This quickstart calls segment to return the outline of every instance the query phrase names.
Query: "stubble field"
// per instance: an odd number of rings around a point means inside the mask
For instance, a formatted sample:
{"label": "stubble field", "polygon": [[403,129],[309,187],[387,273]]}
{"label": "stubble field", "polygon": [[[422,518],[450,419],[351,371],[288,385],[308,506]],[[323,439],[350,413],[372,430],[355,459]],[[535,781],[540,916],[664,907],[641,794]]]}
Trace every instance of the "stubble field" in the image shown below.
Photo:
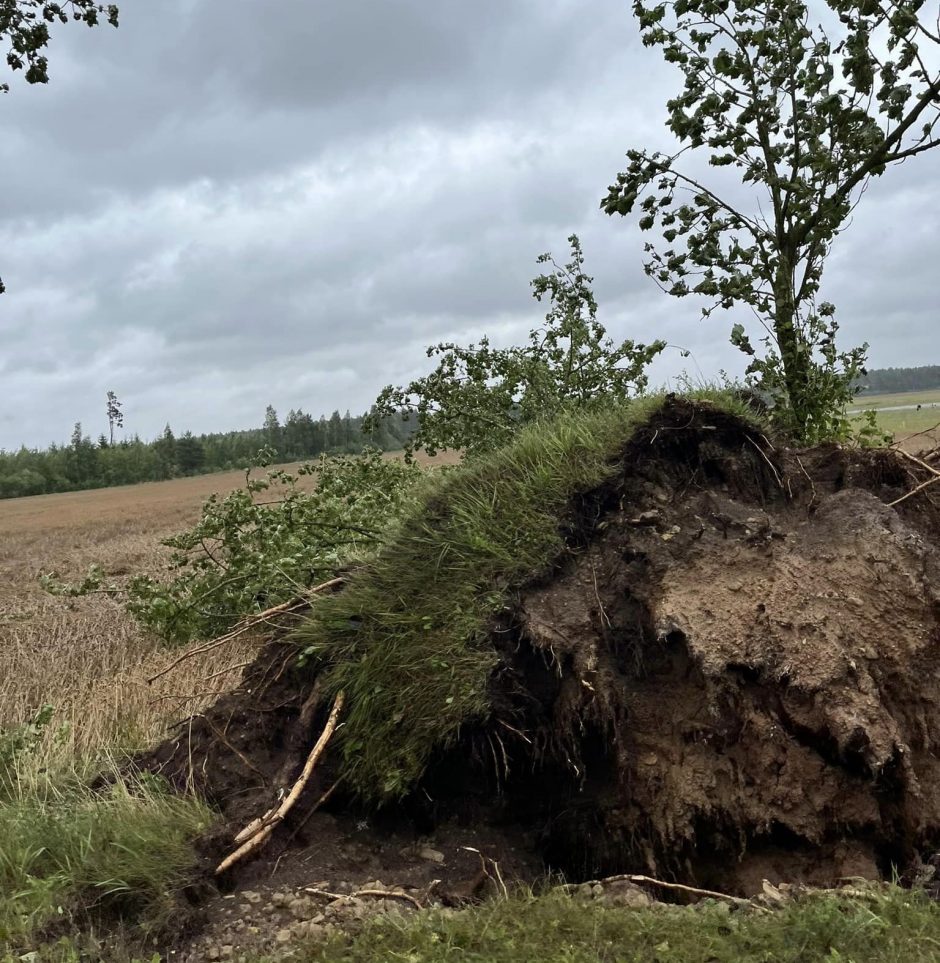
{"label": "stubble field", "polygon": [[[0,501],[0,729],[28,721],[44,705],[53,705],[56,712],[48,729],[46,750],[63,763],[105,750],[134,748],[158,738],[168,725],[198,710],[235,685],[257,642],[247,635],[203,657],[190,658],[152,684],[146,681],[177,660],[186,649],[170,649],[145,631],[125,612],[119,600],[103,593],[71,599],[47,595],[38,583],[41,573],[55,571],[65,580],[80,578],[93,563],[102,566],[107,582],[118,584],[130,575],[166,572],[170,552],[160,541],[196,522],[204,501],[211,493],[227,493],[244,484],[244,471],[230,472],[129,486]],[[455,460],[439,456],[437,464]]]}
{"label": "stubble field", "polygon": [[203,501],[212,491],[229,492],[245,480],[242,472],[233,472],[142,485],[10,500],[0,503],[0,729],[27,721],[45,703],[56,707],[47,749],[63,761],[108,749],[137,746],[158,736],[169,722],[197,709],[238,680],[240,666],[252,652],[253,642],[246,637],[202,660],[192,659],[151,685],[146,681],[179,656],[141,630],[116,599],[102,593],[72,600],[47,595],[38,584],[38,575],[54,570],[67,579],[81,576],[93,562],[101,565],[109,580],[118,583],[129,574],[164,571],[170,554],[159,541],[196,521]]}

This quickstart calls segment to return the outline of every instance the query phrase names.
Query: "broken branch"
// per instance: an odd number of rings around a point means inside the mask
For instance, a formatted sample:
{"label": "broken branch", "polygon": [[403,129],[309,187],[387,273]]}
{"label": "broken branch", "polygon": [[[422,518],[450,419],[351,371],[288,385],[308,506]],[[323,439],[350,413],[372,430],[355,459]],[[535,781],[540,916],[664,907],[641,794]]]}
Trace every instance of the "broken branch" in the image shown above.
{"label": "broken branch", "polygon": [[[295,804],[306,785],[317,763],[334,731],[345,700],[345,693],[341,690],[337,695],[322,734],[311,751],[300,775],[290,791],[272,814],[270,810],[259,820],[255,821],[238,834],[236,842],[240,839],[246,840],[239,847],[223,860],[215,870],[215,874],[219,875],[256,849],[261,847]],[[248,839],[245,835],[249,828],[253,828],[253,834]]]}
{"label": "broken branch", "polygon": [[305,597],[294,599],[270,608],[243,621],[241,625],[221,636],[185,653],[158,673],[147,679],[149,685],[171,671],[184,661],[205,653],[231,641],[275,615],[289,612],[304,607],[309,602],[309,597],[345,583],[345,578],[338,577],[311,588]]}

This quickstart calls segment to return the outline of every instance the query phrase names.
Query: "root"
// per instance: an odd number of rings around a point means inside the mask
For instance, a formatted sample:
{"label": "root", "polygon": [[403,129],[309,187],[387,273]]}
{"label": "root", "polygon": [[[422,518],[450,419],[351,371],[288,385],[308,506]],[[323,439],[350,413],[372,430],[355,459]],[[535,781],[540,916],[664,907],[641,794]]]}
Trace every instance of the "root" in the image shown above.
{"label": "root", "polygon": [[413,905],[416,909],[421,910],[426,907],[416,898],[406,893],[379,889],[365,889],[356,891],[350,894],[339,894],[320,889],[309,887],[305,887],[304,891],[314,895],[326,898],[333,902],[340,901],[347,901],[357,898],[367,897],[381,899],[396,899],[406,901]]}
{"label": "root", "polygon": [[659,880],[648,876],[632,874],[622,874],[578,884],[566,884],[561,888],[569,892],[585,885],[602,885],[617,882],[626,881],[640,885],[644,885],[706,898],[722,900],[737,906],[747,906],[752,904],[746,899],[715,891]]}
{"label": "root", "polygon": [[265,622],[274,615],[288,613],[304,607],[308,604],[311,596],[337,587],[345,582],[345,578],[337,577],[314,587],[303,597],[294,599],[270,608],[245,620],[233,630],[196,648],[185,653],[158,673],[147,679],[147,683],[151,684],[168,673],[188,659],[201,655],[234,640],[253,628]]}
{"label": "root", "polygon": [[311,751],[300,775],[285,798],[276,806],[244,828],[235,838],[235,843],[242,842],[240,846],[226,857],[215,870],[215,875],[220,875],[265,843],[276,827],[293,807],[309,780],[315,766],[335,730],[338,718],[345,700],[345,693],[340,691],[337,695],[322,734]]}

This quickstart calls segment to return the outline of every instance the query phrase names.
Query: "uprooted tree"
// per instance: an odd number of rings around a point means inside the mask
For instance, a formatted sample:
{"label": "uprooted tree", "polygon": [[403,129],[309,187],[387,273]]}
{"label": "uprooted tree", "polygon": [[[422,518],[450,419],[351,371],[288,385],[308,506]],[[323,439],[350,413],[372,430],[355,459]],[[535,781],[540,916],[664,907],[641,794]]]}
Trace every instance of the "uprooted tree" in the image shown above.
{"label": "uprooted tree", "polygon": [[[116,4],[101,4],[91,0],[65,0],[61,2],[48,2],[44,0],[0,0],[0,45],[7,44],[6,63],[14,71],[22,70],[27,84],[47,83],[49,79],[46,49],[50,40],[50,24],[66,23],[70,20],[83,22],[91,28],[105,20],[114,27],[118,26],[119,11]],[[8,83],[0,83],[0,93],[9,90]],[[0,294],[6,290],[0,278]]]}
{"label": "uprooted tree", "polygon": [[597,316],[598,305],[591,289],[592,278],[585,273],[583,252],[577,235],[570,235],[571,259],[562,267],[546,252],[537,261],[552,268],[531,281],[534,298],[551,302],[542,327],[530,331],[527,345],[495,349],[485,335],[478,344],[441,343],[427,348],[427,356],[440,358],[436,370],[404,387],[385,387],[368,418],[372,426],[393,415],[416,416],[418,429],[408,444],[408,452],[421,448],[434,455],[438,450],[463,449],[468,455],[492,450],[506,443],[520,426],[555,415],[568,406],[584,407],[600,399],[623,400],[647,387],[646,367],[667,345],[658,340],[646,345],[627,339],[616,345]]}
{"label": "uprooted tree", "polygon": [[[685,78],[682,92],[668,102],[668,126],[682,146],[672,154],[636,149],[600,204],[608,214],[628,214],[639,204],[643,231],[660,227],[666,248],[647,243],[646,273],[674,296],[701,295],[710,301],[703,314],[740,305],[750,308],[766,330],[764,354],[760,356],[741,323],[734,324],[732,342],[752,358],[747,372],[775,401],[787,427],[807,441],[846,431],[845,404],[853,395],[852,382],[861,371],[867,346],[839,351],[832,304],[817,301],[826,257],[869,182],[892,166],[940,145],[937,129],[940,118],[940,23],[921,0],[831,0],[814,5],[792,0],[681,0],[659,3],[636,0],[634,7],[645,45],[660,47],[666,60],[677,65]],[[706,178],[700,166],[679,167],[679,160],[705,153],[711,167],[738,169],[741,183]]]}

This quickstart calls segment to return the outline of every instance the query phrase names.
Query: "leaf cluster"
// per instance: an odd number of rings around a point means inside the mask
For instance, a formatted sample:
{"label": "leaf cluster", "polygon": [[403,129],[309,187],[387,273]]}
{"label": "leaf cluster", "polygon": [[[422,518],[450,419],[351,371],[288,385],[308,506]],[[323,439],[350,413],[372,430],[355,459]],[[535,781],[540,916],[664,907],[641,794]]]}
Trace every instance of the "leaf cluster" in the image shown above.
{"label": "leaf cluster", "polygon": [[528,344],[501,349],[493,347],[486,336],[474,344],[439,343],[427,349],[427,356],[439,359],[435,371],[402,387],[387,386],[378,398],[369,418],[375,421],[395,414],[417,418],[418,429],[408,444],[409,453],[422,448],[431,454],[448,449],[461,449],[471,456],[503,446],[521,426],[543,418],[551,418],[567,407],[585,407],[601,399],[623,399],[643,391],[647,384],[646,366],[666,347],[662,340],[646,345],[627,340],[615,344],[597,317],[597,304],[591,288],[592,278],[585,273],[583,252],[577,235],[570,235],[571,259],[562,267],[547,253],[537,259],[552,268],[531,281],[535,300],[550,302],[544,325],[529,332]]}
{"label": "leaf cluster", "polygon": [[[832,328],[820,335],[816,306],[825,260],[871,178],[881,175],[890,166],[940,145],[940,71],[932,54],[940,44],[940,23],[927,18],[924,0],[825,0],[824,23],[811,23],[809,5],[801,0],[681,0],[666,2],[635,1],[634,8],[646,46],[657,46],[682,75],[683,89],[667,103],[668,127],[681,146],[671,154],[634,148],[627,153],[628,163],[600,203],[606,213],[627,215],[639,207],[641,230],[658,230],[666,245],[647,243],[645,270],[667,293],[681,297],[693,294],[707,299],[702,314],[743,305],[755,314],[775,344],[784,376],[781,403],[790,406],[797,428],[812,437],[821,406],[833,398],[815,398],[813,365],[829,363],[819,353]],[[702,153],[712,168],[733,169],[744,189],[706,184],[702,170],[680,163]]]}
{"label": "leaf cluster", "polygon": [[173,644],[222,634],[246,616],[304,594],[309,587],[328,578],[355,554],[375,545],[409,498],[423,472],[415,465],[384,457],[373,449],[360,456],[325,456],[299,467],[294,473],[274,468],[259,478],[247,471],[244,486],[224,496],[212,495],[204,504],[201,517],[193,527],[162,542],[172,550],[168,580],[140,574],[131,578],[124,590],[104,585],[104,573],[97,565],[77,584],[63,583],[53,574],[42,577],[42,585],[53,594],[73,596],[103,591],[127,593],[126,607],[142,624]]}
{"label": "leaf cluster", "polygon": [[[22,70],[27,84],[48,83],[48,62],[45,51],[50,39],[50,25],[57,22],[66,23],[73,20],[93,27],[104,21],[117,28],[119,13],[117,5],[99,3],[94,0],[64,0],[58,3],[46,0],[0,0],[0,41],[5,39],[10,43],[6,58],[7,65],[14,71]],[[8,85],[0,84],[0,90],[7,91]]]}

